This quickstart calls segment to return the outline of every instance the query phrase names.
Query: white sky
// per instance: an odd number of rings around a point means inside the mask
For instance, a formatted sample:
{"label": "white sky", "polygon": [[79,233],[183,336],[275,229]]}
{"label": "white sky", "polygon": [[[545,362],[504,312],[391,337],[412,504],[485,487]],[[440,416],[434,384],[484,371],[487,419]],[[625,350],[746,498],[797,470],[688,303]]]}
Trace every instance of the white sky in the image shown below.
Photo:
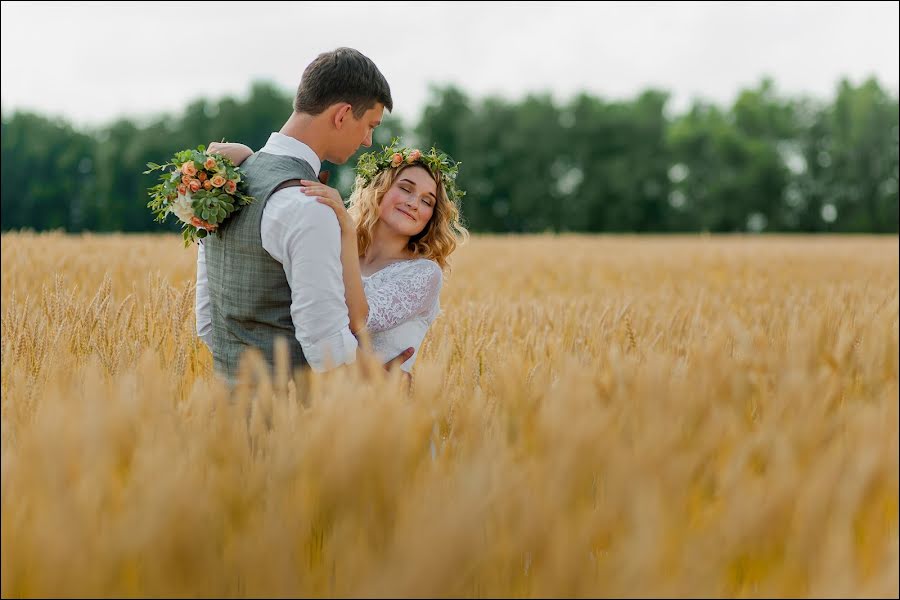
{"label": "white sky", "polygon": [[2,2],[2,104],[4,115],[19,107],[67,118],[78,125],[101,124],[123,115],[134,117],[178,111],[195,98],[245,97],[251,81],[264,78],[293,93],[304,68],[319,52],[347,45],[358,49],[374,60],[391,84],[396,114],[408,122],[417,119],[428,94],[428,83],[455,83],[477,100],[491,93],[517,99],[528,92],[549,91],[561,102],[582,90],[607,98],[628,98],[651,86],[673,92],[672,109],[680,110],[697,96],[727,105],[741,88],[756,85],[764,74],[773,78],[780,92],[830,98],[841,76],[856,83],[873,74],[896,95],[898,88],[899,2],[691,2],[675,3],[643,2],[477,2],[192,2]]}

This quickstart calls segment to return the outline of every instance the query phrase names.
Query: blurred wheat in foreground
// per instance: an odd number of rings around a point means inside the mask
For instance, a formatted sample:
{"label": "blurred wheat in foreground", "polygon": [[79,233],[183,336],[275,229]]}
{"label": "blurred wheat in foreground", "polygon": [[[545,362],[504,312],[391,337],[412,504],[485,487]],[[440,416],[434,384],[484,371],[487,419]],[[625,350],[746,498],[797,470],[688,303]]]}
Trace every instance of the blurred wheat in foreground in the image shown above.
{"label": "blurred wheat in foreground", "polygon": [[211,356],[193,335],[194,253],[175,237],[77,236],[20,234],[2,236],[2,596],[514,596],[898,596],[898,238],[480,237],[459,252],[442,294],[443,313],[426,338],[409,395],[394,377],[365,381],[356,374],[265,378],[231,398],[211,374]]}

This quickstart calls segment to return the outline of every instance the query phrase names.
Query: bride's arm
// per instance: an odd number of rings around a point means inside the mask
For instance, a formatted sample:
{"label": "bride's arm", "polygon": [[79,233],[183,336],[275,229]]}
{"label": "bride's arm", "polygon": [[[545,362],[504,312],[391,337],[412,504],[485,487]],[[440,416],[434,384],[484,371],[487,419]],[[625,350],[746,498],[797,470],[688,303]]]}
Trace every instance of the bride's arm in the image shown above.
{"label": "bride's arm", "polygon": [[253,150],[245,145],[237,143],[211,142],[207,149],[207,154],[220,154],[228,158],[233,162],[235,166],[238,166],[251,155],[253,154]]}
{"label": "bride's arm", "polygon": [[341,258],[345,291],[345,300],[347,304],[350,321],[350,330],[354,335],[365,328],[368,319],[369,307],[364,291],[361,274],[356,233],[353,227],[349,233],[345,233],[342,227],[341,242]]}
{"label": "bride's arm", "polygon": [[369,306],[366,298],[362,281],[355,224],[345,208],[342,200],[337,190],[321,183],[308,180],[301,180],[303,193],[312,197],[316,197],[317,201],[330,207],[335,211],[341,230],[341,259],[345,292],[345,300],[348,307],[351,333],[355,334],[365,328],[369,313]]}

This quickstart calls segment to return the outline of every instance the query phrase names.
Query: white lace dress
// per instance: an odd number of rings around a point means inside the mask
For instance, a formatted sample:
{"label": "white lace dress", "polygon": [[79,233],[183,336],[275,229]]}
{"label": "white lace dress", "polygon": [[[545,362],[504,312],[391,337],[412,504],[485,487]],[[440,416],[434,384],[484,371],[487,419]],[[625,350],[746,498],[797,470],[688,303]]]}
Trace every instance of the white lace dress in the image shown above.
{"label": "white lace dress", "polygon": [[385,362],[395,357],[408,347],[416,348],[411,358],[401,365],[402,370],[410,372],[417,358],[421,344],[429,327],[440,312],[439,297],[442,284],[442,273],[438,264],[428,259],[416,259],[393,263],[370,275],[362,278],[369,309],[367,325],[373,349]]}

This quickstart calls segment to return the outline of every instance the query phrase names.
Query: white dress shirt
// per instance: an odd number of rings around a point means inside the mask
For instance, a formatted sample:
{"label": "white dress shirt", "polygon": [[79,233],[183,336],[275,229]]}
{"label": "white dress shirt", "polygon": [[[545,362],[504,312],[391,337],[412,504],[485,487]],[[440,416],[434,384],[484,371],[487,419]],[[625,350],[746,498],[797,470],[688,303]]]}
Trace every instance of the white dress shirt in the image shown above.
{"label": "white dress shirt", "polygon": [[[341,250],[340,227],[333,209],[303,194],[298,187],[287,187],[273,194],[266,203],[261,222],[262,247],[282,265],[291,291],[292,300],[290,309],[296,337],[310,366],[317,371],[355,362],[357,341],[350,330],[340,258]],[[201,242],[198,252],[196,295],[196,320],[198,336],[212,349],[212,326],[204,249]],[[272,133],[261,152],[300,158],[309,163],[318,176],[322,162],[311,148],[302,142],[279,133]]]}

